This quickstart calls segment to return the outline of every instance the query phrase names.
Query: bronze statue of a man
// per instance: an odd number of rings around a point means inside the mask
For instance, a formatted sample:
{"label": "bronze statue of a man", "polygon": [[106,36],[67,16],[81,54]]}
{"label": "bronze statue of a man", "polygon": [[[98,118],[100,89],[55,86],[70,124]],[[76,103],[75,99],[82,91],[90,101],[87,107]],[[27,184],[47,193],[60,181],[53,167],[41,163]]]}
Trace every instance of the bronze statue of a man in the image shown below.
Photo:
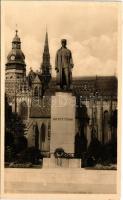
{"label": "bronze statue of a man", "polygon": [[72,69],[74,65],[73,66],[72,54],[70,50],[66,48],[67,41],[66,39],[62,39],[61,42],[62,47],[58,50],[56,54],[55,65],[55,69],[57,73],[57,84],[60,85],[61,90],[62,89],[66,88],[68,90],[70,89],[70,85],[72,80]]}

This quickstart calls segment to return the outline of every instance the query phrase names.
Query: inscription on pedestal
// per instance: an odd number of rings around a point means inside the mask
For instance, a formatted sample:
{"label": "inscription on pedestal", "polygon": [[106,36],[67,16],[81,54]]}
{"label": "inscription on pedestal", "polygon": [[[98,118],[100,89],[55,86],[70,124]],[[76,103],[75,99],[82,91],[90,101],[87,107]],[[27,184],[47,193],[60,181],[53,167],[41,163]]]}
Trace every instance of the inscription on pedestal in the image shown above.
{"label": "inscription on pedestal", "polygon": [[76,100],[74,95],[73,97],[71,93],[63,92],[57,92],[55,96],[52,96],[51,105],[51,137],[50,152],[53,153],[58,148],[63,148],[66,153],[74,153],[74,149],[75,131],[75,112]]}

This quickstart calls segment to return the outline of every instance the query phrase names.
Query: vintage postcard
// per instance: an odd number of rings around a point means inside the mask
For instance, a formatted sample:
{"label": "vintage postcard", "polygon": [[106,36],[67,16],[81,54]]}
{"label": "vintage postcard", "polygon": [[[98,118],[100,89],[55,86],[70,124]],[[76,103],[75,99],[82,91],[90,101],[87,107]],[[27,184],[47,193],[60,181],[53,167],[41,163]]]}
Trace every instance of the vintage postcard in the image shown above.
{"label": "vintage postcard", "polygon": [[120,182],[121,120],[121,43],[121,2],[105,1],[41,1],[2,1],[1,8],[1,119],[1,198],[21,198],[25,199],[29,198],[54,200],[55,199],[95,199],[118,200],[120,197]]}

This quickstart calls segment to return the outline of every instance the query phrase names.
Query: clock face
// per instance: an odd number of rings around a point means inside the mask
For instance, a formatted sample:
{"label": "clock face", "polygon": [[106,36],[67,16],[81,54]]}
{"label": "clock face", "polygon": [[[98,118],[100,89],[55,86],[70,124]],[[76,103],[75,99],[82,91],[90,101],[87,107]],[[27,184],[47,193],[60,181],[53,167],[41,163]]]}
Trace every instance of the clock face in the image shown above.
{"label": "clock face", "polygon": [[15,60],[15,56],[13,54],[11,57],[11,60]]}

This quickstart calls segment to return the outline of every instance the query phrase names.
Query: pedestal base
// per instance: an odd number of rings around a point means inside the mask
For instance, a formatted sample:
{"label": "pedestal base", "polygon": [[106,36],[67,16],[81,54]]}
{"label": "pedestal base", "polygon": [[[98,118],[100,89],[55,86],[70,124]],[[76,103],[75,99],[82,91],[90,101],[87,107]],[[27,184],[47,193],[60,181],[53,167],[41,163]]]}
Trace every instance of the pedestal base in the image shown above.
{"label": "pedestal base", "polygon": [[81,159],[69,159],[61,158],[57,158],[51,157],[53,158],[44,158],[43,161],[43,168],[81,168]]}

